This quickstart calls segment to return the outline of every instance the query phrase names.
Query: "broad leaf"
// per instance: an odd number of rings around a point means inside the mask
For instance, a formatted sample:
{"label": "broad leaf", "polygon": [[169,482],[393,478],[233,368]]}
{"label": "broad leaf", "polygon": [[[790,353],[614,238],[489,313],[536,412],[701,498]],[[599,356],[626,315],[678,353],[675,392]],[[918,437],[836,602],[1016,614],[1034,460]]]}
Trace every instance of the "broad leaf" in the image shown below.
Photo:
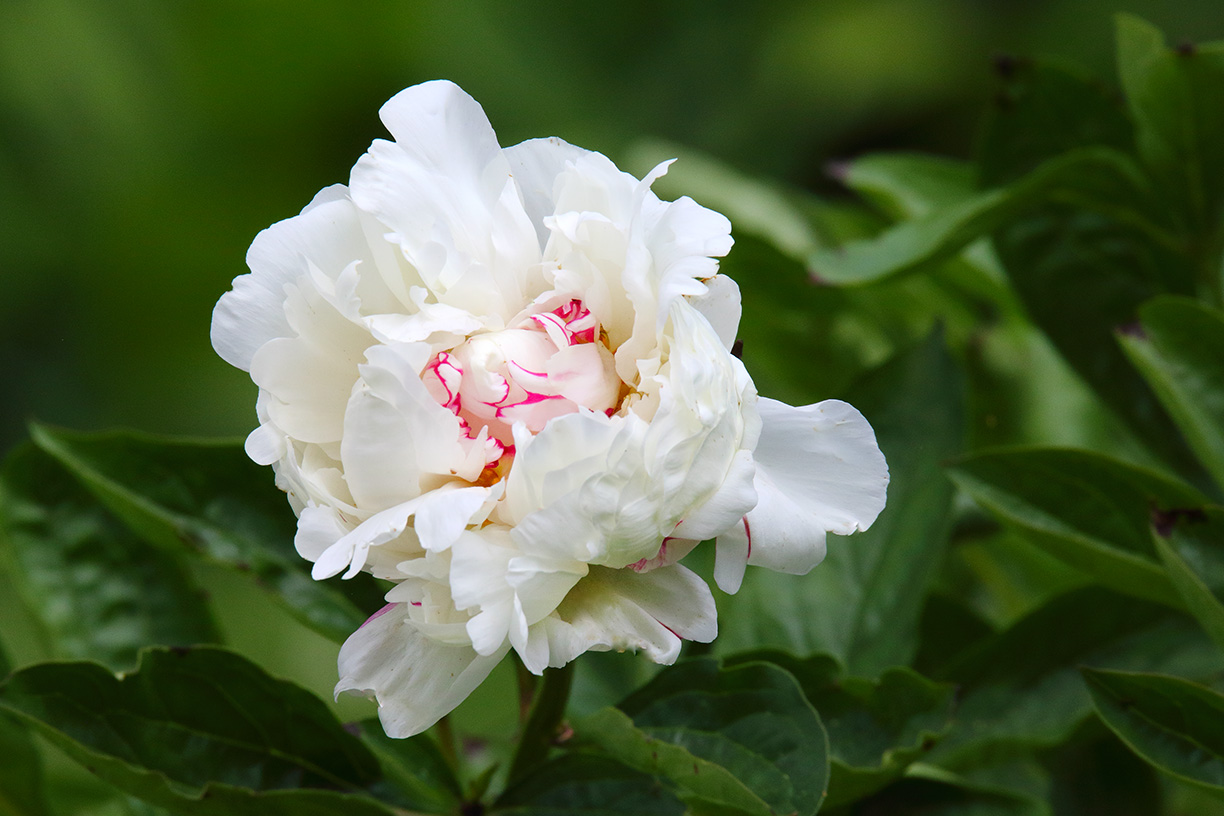
{"label": "broad leaf", "polygon": [[363,572],[351,581],[316,582],[310,578],[309,566],[294,550],[294,521],[283,494],[274,487],[271,470],[253,464],[238,444],[175,440],[125,433],[89,434],[36,426],[31,430],[35,442],[71,470],[123,521],[146,539],[174,551],[195,551],[215,562],[249,574],[305,624],[335,641],[342,641],[383,604],[377,583]]}
{"label": "broad leaf", "polygon": [[[43,793],[43,781],[42,764],[36,748],[23,724],[7,712],[0,711],[0,764],[0,816],[45,816],[48,812]],[[7,676],[11,669],[4,651],[0,647],[0,678]]]}
{"label": "broad leaf", "polygon": [[1049,748],[1065,741],[1091,712],[1091,703],[1077,670],[1084,666],[1167,672],[1205,678],[1224,667],[1224,661],[1192,621],[1154,604],[1095,588],[1084,588],[1055,599],[967,653],[964,658],[948,668],[944,679],[961,684],[962,694],[953,729],[934,747],[927,761],[953,770],[973,768],[994,752]]}
{"label": "broad leaf", "polygon": [[906,668],[895,667],[884,672],[878,680],[847,676],[836,660],[823,654],[801,660],[782,652],[760,651],[739,656],[728,665],[759,660],[774,663],[789,671],[799,682],[806,697],[819,714],[828,734],[831,765],[826,807],[836,807],[862,799],[900,777],[907,767],[928,753],[950,726],[954,703],[955,686],[933,682]]}
{"label": "broad leaf", "polygon": [[12,452],[0,471],[0,524],[26,604],[38,618],[57,656],[98,660],[118,670],[133,667],[140,649],[148,645],[190,645],[219,639],[204,598],[176,556],[139,539],[111,515],[61,464],[29,443]]}
{"label": "broad leaf", "polygon": [[1137,754],[1164,772],[1184,781],[1209,786],[1224,794],[1224,695],[1205,687],[1181,678],[1155,674],[1086,669],[1083,674],[1098,714],[1110,729]]}
{"label": "broad leaf", "polygon": [[1217,485],[1224,490],[1224,314],[1187,298],[1159,297],[1143,305],[1139,313],[1143,332],[1126,331],[1119,335],[1119,341],[1132,362],[1145,378],[1188,442],[1192,451],[1212,475]]}
{"label": "broad leaf", "polygon": [[[1204,511],[1158,515],[1153,530],[1153,540],[1156,551],[1167,572],[1170,581],[1182,600],[1187,610],[1196,618],[1219,649],[1224,653],[1224,606],[1205,580],[1209,580],[1214,586],[1224,588],[1221,559],[1204,564],[1202,554],[1211,552],[1218,553],[1224,543],[1224,512],[1217,508],[1209,508]],[[1202,574],[1188,563],[1187,557],[1194,560]]]}
{"label": "broad leaf", "polygon": [[909,776],[861,802],[852,812],[868,814],[921,814],[925,816],[1049,816],[1050,812],[1042,797],[1013,789],[1010,785],[981,781],[936,767],[916,764],[912,767]]}
{"label": "broad leaf", "polygon": [[118,678],[97,664],[84,662],[39,664],[16,671],[0,689],[0,708],[16,714],[64,752],[119,789],[161,807],[188,814],[319,814],[341,812],[370,816],[387,816],[391,812],[363,792],[379,779],[379,763],[360,740],[345,730],[320,700],[290,682],[274,679],[240,656],[217,648],[146,650],[136,671]]}
{"label": "broad leaf", "polygon": [[850,162],[839,179],[845,184],[895,220],[907,220],[925,217],[934,210],[961,203],[975,193],[974,169],[964,162],[925,154],[883,153],[868,155]]}
{"label": "broad leaf", "polygon": [[829,773],[827,739],[819,718],[792,677],[780,668],[766,663],[751,663],[721,670],[717,662],[708,658],[686,662],[666,670],[615,708],[604,709],[574,723],[577,739],[597,745],[614,758],[638,770],[668,779],[691,806],[748,814],[797,813],[803,816],[817,812],[825,793]]}
{"label": "broad leaf", "polygon": [[1133,152],[1133,129],[1117,93],[1100,82],[1081,73],[1077,67],[1042,60],[1018,59],[1002,57],[996,63],[1001,84],[991,101],[977,148],[978,184],[987,188],[1009,183],[1032,171],[1046,161],[1073,150],[1092,147],[1108,147],[1127,153]]}
{"label": "broad leaf", "polygon": [[1073,151],[1046,161],[1029,174],[1005,186],[993,188],[934,209],[922,217],[900,223],[873,239],[852,242],[836,249],[818,250],[808,261],[814,275],[823,282],[835,284],[859,284],[930,268],[956,255],[969,244],[1052,199],[1073,200],[1083,206],[1118,215],[1130,223],[1163,237],[1159,227],[1150,223],[1140,204],[1146,181],[1127,155],[1108,148],[1092,147]]}
{"label": "broad leaf", "polygon": [[[1193,274],[1178,242],[1147,224],[1141,216],[1121,205],[1122,211],[1110,213],[1107,208],[1089,209],[1079,204],[1052,203],[1002,226],[993,235],[995,250],[1030,318],[1048,337],[1070,366],[1138,438],[1182,472],[1195,473],[1197,465],[1146,382],[1135,371],[1115,341],[1117,331],[1134,323],[1141,303],[1160,293],[1191,293]],[[1127,201],[1127,190],[1118,190],[1111,196],[1121,203]]]}
{"label": "broad leaf", "polygon": [[1179,213],[1192,233],[1218,232],[1221,200],[1224,196],[1224,43],[1168,48],[1160,31],[1136,16],[1121,14],[1117,21],[1117,52],[1120,78],[1136,128],[1139,152],[1156,177],[1175,211]]}
{"label": "broad leaf", "polygon": [[425,733],[406,739],[393,739],[387,736],[377,719],[362,721],[358,726],[361,739],[379,761],[384,782],[374,788],[380,799],[408,809],[433,813],[451,813],[458,807],[461,798],[460,785],[432,737]]}
{"label": "broad leaf", "polygon": [[845,539],[830,535],[826,560],[806,576],[792,576],[750,567],[739,594],[720,597],[720,636],[715,646],[723,655],[746,649],[775,647],[803,654],[827,652],[842,660],[853,675],[872,676],[891,666],[908,664],[917,650],[919,616],[931,576],[938,565],[946,537],[952,488],[942,473],[941,462],[960,451],[963,434],[962,382],[959,372],[943,348],[941,337],[937,335],[868,376],[846,396],[870,420],[889,465],[891,477],[887,507],[870,530]]}
{"label": "broad leaf", "polygon": [[520,816],[612,816],[616,814],[640,814],[644,816],[680,816],[689,812],[682,801],[674,795],[661,780],[604,757],[580,753],[573,753],[562,756],[536,768],[501,796],[492,809],[492,813]]}
{"label": "broad leaf", "polygon": [[1022,533],[1026,538],[1102,584],[1120,592],[1180,607],[1181,602],[1157,561],[1148,530],[1151,510],[1202,507],[1207,499],[1188,486],[1157,473],[1086,451],[1032,448],[990,452],[963,459],[948,470],[954,481],[983,507]]}
{"label": "broad leaf", "polygon": [[1110,816],[1149,816],[1166,812],[1193,814],[1203,812],[1182,802],[1175,805],[1167,800],[1160,775],[1152,766],[1134,754],[1105,727],[1090,720],[1068,741],[1050,751],[1040,752],[1043,767],[1056,770],[1048,778],[1046,800],[1055,803],[1055,813],[1085,814],[1098,813]]}

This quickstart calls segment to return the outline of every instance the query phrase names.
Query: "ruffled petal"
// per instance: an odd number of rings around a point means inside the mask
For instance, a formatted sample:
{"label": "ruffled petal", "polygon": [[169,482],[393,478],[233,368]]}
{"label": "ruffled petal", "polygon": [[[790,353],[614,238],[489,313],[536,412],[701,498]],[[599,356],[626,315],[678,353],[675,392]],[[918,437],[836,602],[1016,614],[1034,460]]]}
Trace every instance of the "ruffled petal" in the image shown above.
{"label": "ruffled petal", "polygon": [[[564,665],[586,651],[641,650],[655,663],[670,664],[678,657],[683,639],[709,643],[717,635],[717,615],[710,589],[699,576],[678,564],[639,574],[628,570],[613,570],[597,567],[567,595],[555,614],[537,624],[547,642],[549,665],[556,667]],[[540,636],[533,638],[538,653]]]}
{"label": "ruffled petal", "polygon": [[456,707],[486,678],[508,650],[508,645],[491,655],[481,656],[470,646],[445,644],[423,635],[408,618],[406,604],[391,604],[373,616],[343,643],[338,660],[339,679],[334,693],[354,692],[378,699],[380,720],[388,736],[401,739],[423,732]]}
{"label": "ruffled petal", "polygon": [[740,290],[735,281],[725,275],[719,274],[704,281],[707,290],[704,294],[688,297],[689,301],[707,320],[727,349],[732,349],[737,336],[742,311]]}
{"label": "ruffled petal", "polygon": [[479,314],[516,312],[525,301],[524,284],[531,268],[539,262],[540,252],[536,230],[524,212],[506,160],[480,104],[451,82],[435,81],[407,88],[387,102],[379,114],[396,141],[377,140],[352,170],[350,187],[354,201],[390,228],[392,238],[440,301]]}
{"label": "ruffled petal", "polygon": [[844,535],[869,528],[883,508],[889,476],[887,466],[868,421],[851,405],[834,399],[798,408],[763,397],[758,403],[763,426],[755,454],[758,504],[747,516],[751,551],[747,563],[789,573],[804,574],[824,558],[826,532]]}
{"label": "ruffled petal", "polygon": [[312,577],[319,580],[333,576],[348,567],[345,578],[351,578],[364,566],[369,550],[392,541],[402,535],[413,515],[418,518],[414,529],[424,550],[440,551],[450,547],[482,508],[491,491],[483,486],[432,491],[375,514],[336,541],[318,557],[312,570]]}
{"label": "ruffled petal", "polygon": [[232,365],[249,372],[255,351],[272,339],[293,336],[285,311],[286,287],[308,275],[311,265],[334,277],[354,261],[370,258],[369,251],[362,232],[358,212],[346,195],[348,190],[342,185],[335,185],[321,191],[300,214],[272,225],[257,235],[245,258],[251,271],[234,279],[231,291],[222,296],[214,309],[211,328],[211,341],[217,353]]}
{"label": "ruffled petal", "polygon": [[525,212],[530,221],[535,226],[541,250],[547,244],[550,233],[544,222],[546,217],[552,216],[556,211],[556,193],[557,179],[569,163],[576,162],[590,151],[572,145],[556,137],[527,140],[503,151],[508,161],[522,199]]}

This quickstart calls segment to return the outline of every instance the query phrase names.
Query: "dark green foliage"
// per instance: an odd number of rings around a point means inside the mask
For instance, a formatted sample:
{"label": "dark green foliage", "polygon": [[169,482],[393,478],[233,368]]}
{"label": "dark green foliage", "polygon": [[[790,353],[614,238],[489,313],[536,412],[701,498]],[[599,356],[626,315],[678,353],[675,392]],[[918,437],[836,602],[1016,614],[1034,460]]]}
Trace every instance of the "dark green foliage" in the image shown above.
{"label": "dark green foliage", "polygon": [[143,542],[109,514],[59,463],[28,443],[9,456],[0,475],[0,496],[3,500],[2,530],[13,569],[25,579],[20,584],[57,657],[94,659],[118,670],[134,666],[139,649],[149,644],[184,646],[217,641],[217,634],[201,592],[193,583],[181,558]]}
{"label": "dark green foliage", "polygon": [[248,574],[308,626],[340,642],[384,603],[375,580],[364,574],[348,582],[319,583],[310,579],[309,566],[293,549],[295,524],[284,495],[271,484],[267,471],[251,462],[236,443],[169,440],[128,433],[87,434],[37,427],[33,430],[34,441],[76,475],[107,507],[145,539],[169,551],[194,553],[211,561]]}

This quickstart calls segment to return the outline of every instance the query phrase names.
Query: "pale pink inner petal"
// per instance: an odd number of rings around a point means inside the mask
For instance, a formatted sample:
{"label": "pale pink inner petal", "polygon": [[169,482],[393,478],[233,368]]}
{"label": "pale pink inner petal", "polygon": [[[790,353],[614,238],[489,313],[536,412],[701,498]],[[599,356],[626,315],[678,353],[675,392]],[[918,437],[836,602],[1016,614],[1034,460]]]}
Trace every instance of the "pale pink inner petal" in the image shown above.
{"label": "pale pink inner petal", "polygon": [[573,299],[551,310],[534,314],[515,327],[474,335],[448,351],[439,352],[429,361],[421,375],[426,389],[437,402],[452,411],[462,422],[465,446],[479,446],[484,452],[487,469],[501,470],[514,449],[513,425],[521,422],[532,434],[540,432],[550,420],[585,408],[609,414],[615,412],[622,385],[616,373],[612,353],[607,347],[598,321],[580,300]]}

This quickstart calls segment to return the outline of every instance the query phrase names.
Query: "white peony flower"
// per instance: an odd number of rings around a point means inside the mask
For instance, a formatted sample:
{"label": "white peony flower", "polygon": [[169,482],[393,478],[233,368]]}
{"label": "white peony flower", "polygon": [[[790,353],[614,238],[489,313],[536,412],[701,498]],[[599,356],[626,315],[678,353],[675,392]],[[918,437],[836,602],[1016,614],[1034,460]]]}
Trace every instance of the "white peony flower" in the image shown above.
{"label": "white peony flower", "polygon": [[641,650],[659,664],[675,661],[684,638],[708,643],[716,634],[715,604],[707,584],[677,561],[703,540],[716,538],[716,582],[729,593],[738,589],[747,563],[803,574],[824,558],[826,534],[867,529],[884,506],[888,470],[867,421],[849,405],[834,400],[798,408],[758,397],[751,378],[730,351],[740,316],[739,288],[718,271],[717,261],[732,245],[728,219],[685,198],[663,202],[649,188],[667,164],[640,180],[618,170],[606,157],[550,138],[502,149],[480,106],[452,83],[436,81],[403,90],[380,110],[394,141],[375,141],[344,185],[325,189],[298,215],[262,231],[247,253],[250,274],[239,276],[213,312],[212,342],[222,358],[249,372],[259,388],[259,425],[246,442],[253,460],[272,465],[299,518],[296,546],[318,579],[365,570],[394,583],[384,607],[347,640],[340,653],[337,693],[351,689],[378,697],[383,724],[392,737],[420,733],[461,702],[511,648],[534,674],[565,664],[587,650]]}

